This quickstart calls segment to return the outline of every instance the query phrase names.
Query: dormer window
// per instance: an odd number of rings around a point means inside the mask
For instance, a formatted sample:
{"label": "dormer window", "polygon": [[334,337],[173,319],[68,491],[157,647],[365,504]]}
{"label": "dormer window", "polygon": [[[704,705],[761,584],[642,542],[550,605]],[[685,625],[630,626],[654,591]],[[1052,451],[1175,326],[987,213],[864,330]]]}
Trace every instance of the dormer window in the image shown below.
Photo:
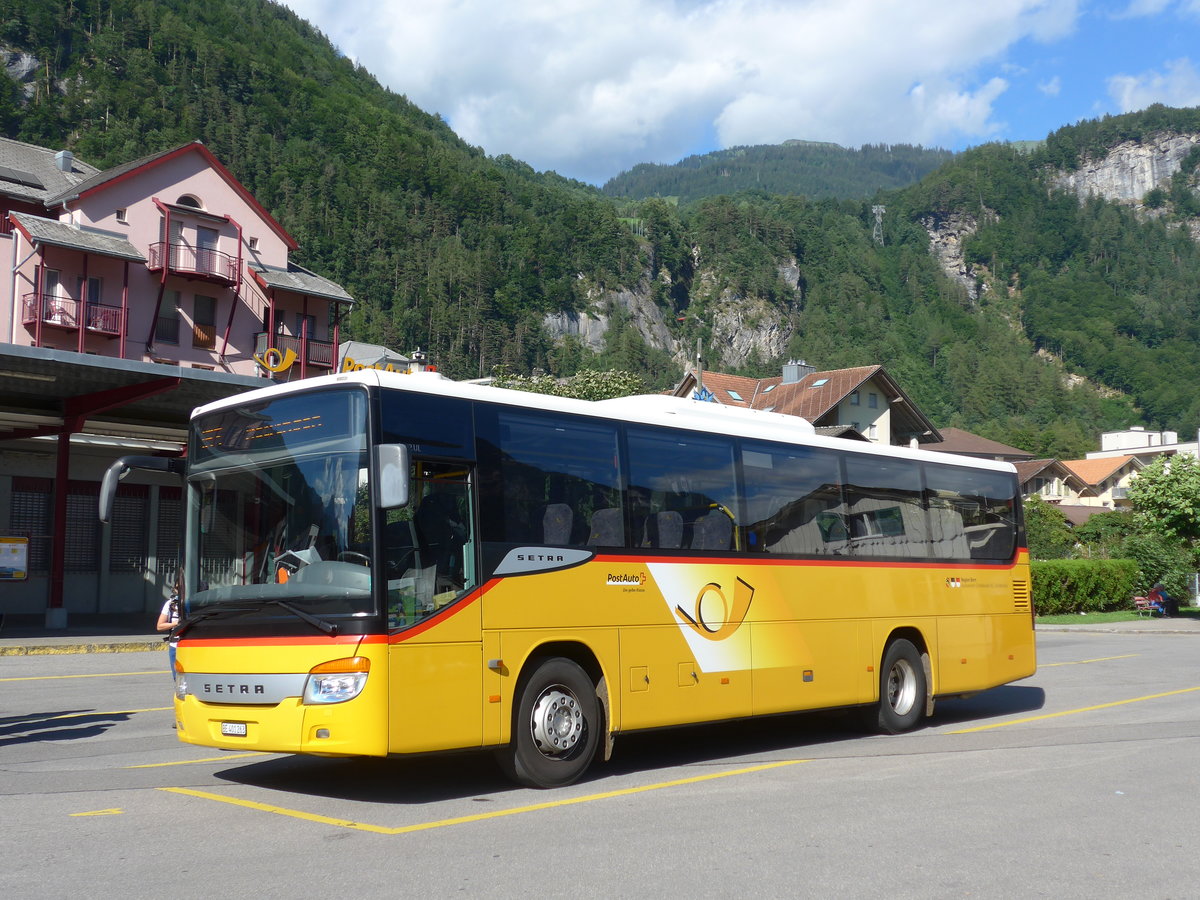
{"label": "dormer window", "polygon": [[202,202],[197,198],[191,195],[186,194],[181,196],[176,200],[176,205],[200,210],[204,209]]}

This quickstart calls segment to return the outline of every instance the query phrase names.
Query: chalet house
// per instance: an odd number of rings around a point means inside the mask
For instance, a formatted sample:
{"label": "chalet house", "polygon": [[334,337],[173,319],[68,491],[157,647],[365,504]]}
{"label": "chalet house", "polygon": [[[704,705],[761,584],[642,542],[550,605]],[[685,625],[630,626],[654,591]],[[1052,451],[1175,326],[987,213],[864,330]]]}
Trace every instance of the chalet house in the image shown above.
{"label": "chalet house", "polygon": [[1137,456],[1118,456],[1095,459],[1073,460],[1063,461],[1064,465],[1086,485],[1085,490],[1081,491],[1077,502],[1081,505],[1111,509],[1129,508],[1128,486],[1145,465]]}
{"label": "chalet house", "polygon": [[689,373],[673,392],[677,396],[710,400],[723,405],[765,410],[806,419],[821,433],[845,436],[852,430],[871,442],[906,446],[914,441],[923,444],[940,441],[940,433],[880,365],[819,372],[802,361],[784,365],[781,376],[759,379],[712,372]]}
{"label": "chalet house", "polygon": [[152,473],[134,474],[119,486],[112,524],[98,524],[95,499],[102,474],[112,460],[126,453],[179,455],[185,444],[187,419],[193,407],[268,383],[330,373],[336,367],[340,322],[354,301],[341,286],[289,261],[297,242],[201,143],[191,143],[103,171],[62,152],[0,138],[0,252],[7,261],[0,282],[0,539],[7,563],[0,567],[2,611],[10,617],[45,613],[48,627],[65,627],[67,614],[156,615],[179,563],[181,496],[179,485]]}
{"label": "chalet house", "polygon": [[1062,462],[1056,459],[1038,459],[1014,461],[1021,485],[1022,495],[1026,498],[1037,496],[1046,501],[1058,505],[1078,505],[1081,494],[1087,490],[1087,483]]}

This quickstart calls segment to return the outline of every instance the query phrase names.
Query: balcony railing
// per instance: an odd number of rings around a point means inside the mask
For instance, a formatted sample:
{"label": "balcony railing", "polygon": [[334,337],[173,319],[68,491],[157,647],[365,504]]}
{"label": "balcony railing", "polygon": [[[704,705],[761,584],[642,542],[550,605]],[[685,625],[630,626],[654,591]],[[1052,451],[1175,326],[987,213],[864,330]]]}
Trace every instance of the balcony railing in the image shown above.
{"label": "balcony railing", "polygon": [[233,285],[238,280],[237,259],[225,253],[212,249],[194,247],[180,243],[158,242],[150,246],[147,267],[153,271],[160,271],[166,265],[169,272],[190,277],[202,278]]}
{"label": "balcony railing", "polygon": [[[76,300],[33,292],[23,295],[23,324],[29,328],[37,323],[40,296],[41,319],[44,325],[69,329],[78,329],[80,302]],[[86,308],[86,329],[90,332],[116,337],[123,333],[125,322],[125,311],[119,307],[90,302]]]}
{"label": "balcony railing", "polygon": [[302,344],[307,346],[307,365],[330,369],[335,365],[335,348],[332,342],[318,340],[310,338],[306,339],[280,334],[276,334],[272,340],[268,341],[270,335],[266,332],[260,332],[255,334],[255,354],[261,357],[270,347],[285,353],[290,349],[297,353],[297,363],[304,355]]}

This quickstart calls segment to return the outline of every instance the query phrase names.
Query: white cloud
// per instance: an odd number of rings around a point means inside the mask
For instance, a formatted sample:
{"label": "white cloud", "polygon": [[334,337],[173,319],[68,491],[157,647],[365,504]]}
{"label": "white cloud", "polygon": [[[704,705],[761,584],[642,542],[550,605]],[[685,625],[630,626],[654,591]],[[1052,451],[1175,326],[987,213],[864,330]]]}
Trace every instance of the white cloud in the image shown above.
{"label": "white cloud", "polygon": [[1047,81],[1038,84],[1038,90],[1043,94],[1049,97],[1056,97],[1061,93],[1062,87],[1061,78],[1056,75]]}
{"label": "white cloud", "polygon": [[907,142],[942,145],[995,135],[994,104],[1009,82],[993,75],[1014,43],[1055,41],[1069,34],[1078,20],[1078,0],[989,0],[985,3],[946,4],[941,0],[522,0],[391,0],[284,0],[384,83],[430,112],[441,113],[464,139],[492,154],[508,153],[535,166],[598,182],[639,161],[673,161],[698,149],[800,138],[856,145],[867,142]]}
{"label": "white cloud", "polygon": [[1122,112],[1136,111],[1155,103],[1162,103],[1169,106],[1184,107],[1200,105],[1200,74],[1189,59],[1183,58],[1164,63],[1165,72],[1151,71],[1136,75],[1119,74],[1108,79],[1108,92]]}

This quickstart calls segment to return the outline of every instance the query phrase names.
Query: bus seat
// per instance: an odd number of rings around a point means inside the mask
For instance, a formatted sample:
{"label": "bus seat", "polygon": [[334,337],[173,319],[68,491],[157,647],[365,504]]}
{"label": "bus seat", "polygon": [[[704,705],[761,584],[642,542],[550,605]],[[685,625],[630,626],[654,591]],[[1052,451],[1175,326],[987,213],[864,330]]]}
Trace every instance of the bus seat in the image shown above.
{"label": "bus seat", "polygon": [[691,549],[700,550],[729,550],[732,536],[733,524],[729,517],[720,510],[711,510],[695,520],[692,527],[692,534]]}
{"label": "bus seat", "polygon": [[564,503],[553,503],[546,506],[542,517],[543,531],[543,539],[546,544],[570,544],[574,518],[573,513],[569,505]]}
{"label": "bus seat", "polygon": [[600,546],[617,547],[624,546],[622,511],[618,508],[604,508],[594,511],[591,520],[591,529],[587,544],[593,546]]}
{"label": "bus seat", "polygon": [[646,518],[644,547],[662,549],[678,549],[682,548],[683,528],[683,519],[679,512],[666,509]]}

